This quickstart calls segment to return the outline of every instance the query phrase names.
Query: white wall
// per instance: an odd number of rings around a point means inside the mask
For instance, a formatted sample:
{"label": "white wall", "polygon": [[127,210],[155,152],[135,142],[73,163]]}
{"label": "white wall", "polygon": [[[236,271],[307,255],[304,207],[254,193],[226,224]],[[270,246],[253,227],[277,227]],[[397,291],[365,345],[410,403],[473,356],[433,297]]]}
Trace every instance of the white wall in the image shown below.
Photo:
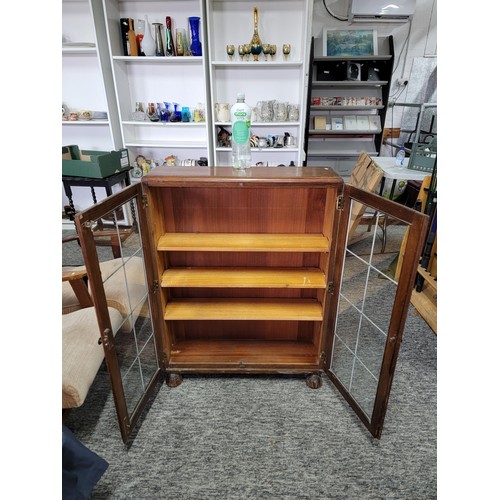
{"label": "white wall", "polygon": [[[437,58],[437,0],[416,0],[416,7],[414,15],[411,21],[404,23],[376,22],[372,24],[366,23],[355,23],[351,24],[347,21],[336,20],[325,8],[323,0],[314,0],[312,35],[319,41],[316,45],[321,47],[323,28],[330,27],[337,28],[354,26],[368,27],[376,29],[379,37],[393,35],[395,57],[393,79],[390,95],[398,95],[398,102],[405,102],[407,86],[400,95],[396,92],[400,89],[396,85],[396,79],[410,80],[410,73],[414,57],[422,57]],[[328,10],[340,18],[347,18],[349,0],[325,0]],[[394,107],[394,113],[388,113],[386,120],[386,126],[397,128],[401,126],[402,107]],[[384,147],[380,154],[389,156],[393,154],[392,148]],[[391,123],[387,124],[389,118]],[[316,50],[316,55],[320,54]]]}

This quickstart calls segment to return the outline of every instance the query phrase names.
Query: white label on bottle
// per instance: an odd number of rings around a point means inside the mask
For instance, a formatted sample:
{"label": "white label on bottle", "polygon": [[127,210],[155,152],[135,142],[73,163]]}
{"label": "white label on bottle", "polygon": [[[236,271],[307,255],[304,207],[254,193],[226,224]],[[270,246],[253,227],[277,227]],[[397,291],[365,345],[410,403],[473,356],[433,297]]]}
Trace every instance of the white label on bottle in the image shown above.
{"label": "white label on bottle", "polygon": [[239,120],[234,123],[232,127],[232,139],[235,143],[240,144],[245,144],[249,140],[250,130],[250,121],[245,121]]}

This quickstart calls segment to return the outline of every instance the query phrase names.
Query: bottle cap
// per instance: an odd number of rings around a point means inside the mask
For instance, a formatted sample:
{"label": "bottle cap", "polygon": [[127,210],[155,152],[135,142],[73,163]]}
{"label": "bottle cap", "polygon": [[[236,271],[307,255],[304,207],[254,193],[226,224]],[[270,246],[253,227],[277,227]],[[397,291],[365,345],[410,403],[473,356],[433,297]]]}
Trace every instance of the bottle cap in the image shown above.
{"label": "bottle cap", "polygon": [[245,94],[240,92],[241,93],[237,93],[237,99],[240,100],[240,99],[243,100],[245,99]]}

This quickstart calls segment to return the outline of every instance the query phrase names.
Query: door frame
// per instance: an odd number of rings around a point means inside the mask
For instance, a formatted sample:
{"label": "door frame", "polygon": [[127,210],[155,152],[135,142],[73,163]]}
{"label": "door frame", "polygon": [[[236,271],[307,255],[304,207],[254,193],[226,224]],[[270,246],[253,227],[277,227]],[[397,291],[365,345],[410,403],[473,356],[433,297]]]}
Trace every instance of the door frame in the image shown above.
{"label": "door frame", "polygon": [[[162,367],[161,353],[163,352],[162,343],[161,327],[156,320],[158,304],[157,291],[153,284],[158,281],[155,275],[155,270],[151,264],[151,240],[148,228],[148,221],[147,212],[142,201],[142,188],[140,184],[135,184],[120,191],[77,214],[75,220],[94,304],[111,387],[121,435],[123,442],[127,443],[144,409],[155,392],[157,386],[164,378]],[[135,408],[130,412],[127,406],[114,340],[104,287],[102,280],[97,249],[92,232],[92,223],[100,219],[104,215],[130,201],[134,201],[140,228],[142,244],[142,251],[146,273],[146,284],[148,291],[151,310],[150,315],[155,334],[156,352],[158,368],[148,384]]]}
{"label": "door frame", "polygon": [[[428,224],[428,216],[412,209],[350,185],[345,185],[343,193],[343,207],[340,218],[337,246],[335,252],[333,281],[336,285],[333,292],[332,303],[332,313],[329,317],[327,326],[329,334],[325,348],[325,360],[324,371],[328,377],[347,401],[353,410],[375,438],[380,439],[382,431],[395,370],[411,297],[411,292],[414,287],[417,270],[424,244],[426,231]],[[379,377],[375,401],[371,417],[367,415],[348,391],[331,370],[331,360],[334,347],[334,340],[346,246],[349,227],[351,200],[367,205],[385,214],[398,219],[408,224],[408,237],[405,251],[402,259],[401,270],[395,295]]]}

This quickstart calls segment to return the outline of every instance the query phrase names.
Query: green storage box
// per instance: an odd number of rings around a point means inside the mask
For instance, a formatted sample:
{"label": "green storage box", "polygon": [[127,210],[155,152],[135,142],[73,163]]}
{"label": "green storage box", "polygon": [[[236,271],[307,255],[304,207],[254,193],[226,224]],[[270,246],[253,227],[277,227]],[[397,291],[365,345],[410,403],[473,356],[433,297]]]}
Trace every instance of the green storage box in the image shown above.
{"label": "green storage box", "polygon": [[62,147],[62,176],[97,178],[105,178],[117,173],[130,169],[129,157],[127,149],[121,149],[117,151],[106,152],[106,151],[80,150],[78,146],[74,145]]}
{"label": "green storage box", "polygon": [[434,169],[437,159],[437,143],[434,142],[430,143],[413,143],[408,165],[408,169],[432,173]]}

